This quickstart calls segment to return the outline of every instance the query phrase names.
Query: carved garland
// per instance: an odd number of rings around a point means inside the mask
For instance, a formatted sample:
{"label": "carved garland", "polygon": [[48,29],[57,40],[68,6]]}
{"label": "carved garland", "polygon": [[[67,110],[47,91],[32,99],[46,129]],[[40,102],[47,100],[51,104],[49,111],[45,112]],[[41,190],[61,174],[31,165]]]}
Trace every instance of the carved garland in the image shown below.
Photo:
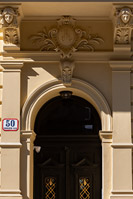
{"label": "carved garland", "polygon": [[53,51],[60,52],[62,58],[69,58],[71,57],[73,52],[78,51],[94,51],[95,49],[95,45],[100,44],[100,42],[103,42],[103,39],[97,36],[98,35],[88,34],[86,31],[76,27],[75,22],[76,20],[71,17],[67,16],[63,17],[61,19],[57,21],[57,27],[53,29],[47,30],[45,27],[42,32],[38,33],[35,35],[31,37],[31,39],[34,45],[37,45],[40,49],[42,51]]}

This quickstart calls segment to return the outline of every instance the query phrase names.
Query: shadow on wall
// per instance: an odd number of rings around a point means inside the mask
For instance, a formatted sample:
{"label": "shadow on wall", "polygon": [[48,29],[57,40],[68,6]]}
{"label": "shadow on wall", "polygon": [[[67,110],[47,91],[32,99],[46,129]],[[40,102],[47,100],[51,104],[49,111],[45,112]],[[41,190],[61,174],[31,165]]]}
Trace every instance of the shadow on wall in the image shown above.
{"label": "shadow on wall", "polygon": [[44,84],[44,83],[54,79],[59,79],[61,76],[61,72],[59,64],[59,62],[57,63],[53,63],[55,64],[50,63],[40,64],[33,64],[35,63],[29,64],[30,63],[24,64],[24,65],[22,69],[21,76],[21,108],[22,108],[26,100],[31,93],[32,92],[41,85]]}

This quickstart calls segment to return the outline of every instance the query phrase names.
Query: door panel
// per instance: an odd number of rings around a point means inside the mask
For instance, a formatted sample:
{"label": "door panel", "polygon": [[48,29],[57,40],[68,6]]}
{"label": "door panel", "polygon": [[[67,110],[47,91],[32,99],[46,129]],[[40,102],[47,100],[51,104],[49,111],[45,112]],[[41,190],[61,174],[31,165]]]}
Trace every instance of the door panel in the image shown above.
{"label": "door panel", "polygon": [[34,195],[34,199],[92,199],[100,199],[101,195],[101,189],[98,188],[101,187],[101,144],[96,136],[92,138],[86,136],[84,139],[78,138],[73,139],[69,137],[65,138],[55,138],[49,137],[51,138],[46,137],[40,140],[36,140],[36,144],[41,144],[41,150],[39,154],[35,152],[34,157],[35,161],[34,172],[35,170],[34,183],[34,188],[35,192]]}
{"label": "door panel", "polygon": [[41,146],[41,151],[38,153],[34,152],[34,199],[101,199],[101,144],[100,139],[98,135],[101,128],[101,121],[97,112],[95,108],[87,101],[77,96],[72,95],[72,92],[66,91],[62,91],[60,96],[55,97],[42,106],[37,115],[35,122],[34,130],[37,135],[34,145],[37,146]]}

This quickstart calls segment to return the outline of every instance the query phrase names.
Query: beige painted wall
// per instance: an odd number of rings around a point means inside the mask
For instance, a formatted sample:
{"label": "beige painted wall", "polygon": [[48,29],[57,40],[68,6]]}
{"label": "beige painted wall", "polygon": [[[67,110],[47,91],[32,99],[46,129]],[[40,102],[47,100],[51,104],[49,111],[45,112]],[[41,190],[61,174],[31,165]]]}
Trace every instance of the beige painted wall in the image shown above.
{"label": "beige painted wall", "polygon": [[[61,75],[60,64],[59,62],[55,63],[42,63],[44,64],[36,63],[28,63],[23,66],[21,74],[22,81],[21,98],[21,107],[28,96],[36,89],[43,84],[55,79],[61,79]],[[93,85],[94,86],[104,95],[108,102],[111,108],[111,92],[112,88],[111,84],[112,80],[111,70],[108,64],[97,64],[77,63],[76,62],[75,67],[73,74],[73,78],[77,78],[85,81]]]}

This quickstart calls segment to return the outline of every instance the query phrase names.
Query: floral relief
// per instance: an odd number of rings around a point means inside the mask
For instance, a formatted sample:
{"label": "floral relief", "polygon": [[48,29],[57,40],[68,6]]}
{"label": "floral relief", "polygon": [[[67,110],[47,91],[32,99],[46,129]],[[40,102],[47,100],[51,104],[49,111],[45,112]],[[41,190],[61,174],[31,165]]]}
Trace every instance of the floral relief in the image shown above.
{"label": "floral relief", "polygon": [[5,30],[4,41],[6,44],[18,44],[18,37],[17,30],[13,28],[9,28]]}
{"label": "floral relief", "polygon": [[53,51],[60,52],[62,58],[67,57],[71,57],[73,52],[78,51],[94,51],[95,49],[95,45],[97,45],[104,41],[103,40],[103,39],[97,35],[87,33],[87,31],[80,29],[82,28],[77,28],[75,24],[75,20],[70,17],[64,17],[57,21],[58,24],[56,28],[48,30],[45,27],[42,32],[40,32],[35,35],[31,37],[32,43],[37,46],[42,51]]}
{"label": "floral relief", "polygon": [[129,29],[118,29],[116,33],[116,45],[117,43],[122,44],[128,44],[129,42]]}

